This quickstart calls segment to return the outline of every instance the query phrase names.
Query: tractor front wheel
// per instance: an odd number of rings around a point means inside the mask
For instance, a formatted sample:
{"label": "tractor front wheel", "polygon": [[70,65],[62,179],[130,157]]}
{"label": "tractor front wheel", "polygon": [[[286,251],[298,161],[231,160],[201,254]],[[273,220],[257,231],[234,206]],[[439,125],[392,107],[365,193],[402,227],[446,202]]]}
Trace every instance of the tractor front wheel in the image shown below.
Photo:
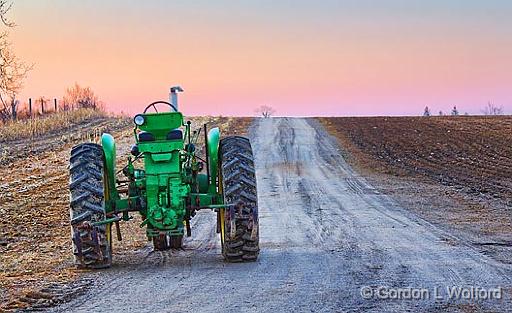
{"label": "tractor front wheel", "polygon": [[73,251],[75,263],[78,267],[89,268],[103,268],[111,266],[112,258],[111,233],[111,229],[110,225],[93,226],[92,223],[104,220],[106,215],[104,208],[104,159],[102,147],[99,145],[91,143],[85,143],[74,147],[71,151],[69,172],[70,176],[69,184],[70,196],[70,212],[71,230]]}
{"label": "tractor front wheel", "polygon": [[169,249],[170,248],[169,241],[169,236],[165,234],[160,234],[160,235],[153,237],[153,246],[155,251],[164,251]]}
{"label": "tractor front wheel", "polygon": [[224,203],[232,205],[227,208],[221,210],[219,215],[221,228],[222,253],[226,261],[233,262],[253,261],[257,260],[259,253],[259,227],[255,170],[252,149],[248,138],[236,136],[223,138],[220,143],[220,188],[224,196]]}
{"label": "tractor front wheel", "polygon": [[184,235],[178,235],[176,236],[171,236],[170,241],[170,245],[171,249],[180,249],[182,248],[183,236]]}
{"label": "tractor front wheel", "polygon": [[153,238],[153,242],[154,250],[157,251],[163,251],[171,249],[182,249],[183,235],[174,236],[170,236],[165,234],[161,234],[161,235],[154,237]]}

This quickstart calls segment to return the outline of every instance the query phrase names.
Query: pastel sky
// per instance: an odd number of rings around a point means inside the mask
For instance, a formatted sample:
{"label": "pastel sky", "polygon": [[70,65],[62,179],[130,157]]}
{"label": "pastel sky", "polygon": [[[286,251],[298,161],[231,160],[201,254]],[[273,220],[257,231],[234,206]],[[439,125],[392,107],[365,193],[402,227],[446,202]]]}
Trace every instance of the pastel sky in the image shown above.
{"label": "pastel sky", "polygon": [[419,115],[427,104],[434,112],[450,110],[456,104],[461,112],[478,113],[489,100],[504,107],[507,113],[512,112],[512,1],[432,0],[427,1],[399,0],[310,1],[292,0],[231,1],[227,0],[192,1],[154,0],[145,1],[67,0],[16,0],[9,17],[19,25],[10,31],[16,52],[25,60],[36,64],[20,97],[62,97],[65,89],[76,82],[93,88],[111,111],[131,113],[140,112],[148,102],[168,98],[168,87],[179,83],[185,90],[180,99],[181,110],[187,115],[254,115],[255,108],[264,104],[274,107],[279,115],[302,116],[337,115]]}

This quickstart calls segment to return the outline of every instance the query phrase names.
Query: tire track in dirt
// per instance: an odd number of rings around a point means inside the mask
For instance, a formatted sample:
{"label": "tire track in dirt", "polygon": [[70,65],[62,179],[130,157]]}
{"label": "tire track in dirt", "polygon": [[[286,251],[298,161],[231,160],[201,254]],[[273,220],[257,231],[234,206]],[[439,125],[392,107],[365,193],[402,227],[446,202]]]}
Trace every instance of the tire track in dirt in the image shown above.
{"label": "tire track in dirt", "polygon": [[[82,121],[68,127],[52,131],[30,138],[6,141],[0,141],[0,311],[30,307],[39,309],[63,302],[85,290],[97,290],[96,276],[105,272],[93,273],[75,269],[70,261],[71,257],[69,231],[69,214],[68,167],[69,151],[72,146],[80,142],[97,141],[102,132],[111,132],[116,139],[118,146],[118,166],[124,166],[133,141],[132,119],[122,118],[105,118],[101,117]],[[148,266],[163,266],[191,255],[194,251],[183,251],[174,255],[150,254],[151,248],[146,246],[146,239],[137,219],[122,224],[123,243],[114,242],[114,253],[115,265],[113,271],[119,271],[121,277],[132,270],[135,265],[146,262]],[[231,134],[244,134],[252,118],[214,117],[195,117],[191,119],[194,129],[205,123],[221,127],[222,131]],[[201,250],[210,251],[215,246],[202,240],[190,244]],[[113,283],[113,289],[124,283],[113,278],[110,282],[103,282],[102,288]],[[211,233],[199,231],[208,238],[214,237]]]}
{"label": "tire track in dirt", "polygon": [[30,139],[5,142],[0,144],[0,150],[9,151],[8,157],[2,159],[0,166],[0,244],[0,310],[12,310],[29,306],[46,306],[50,304],[63,301],[73,294],[82,290],[90,282],[86,280],[76,283],[70,283],[79,273],[69,267],[69,203],[67,166],[70,146],[78,141],[89,139],[103,131],[120,131],[128,125],[126,119],[101,118],[87,121],[75,127],[73,132],[53,132]]}
{"label": "tire track in dirt", "polygon": [[[355,312],[452,311],[470,308],[477,308],[504,311],[512,309],[509,293],[500,301],[486,301],[479,303],[429,299],[414,301],[363,299],[359,289],[364,286],[416,287],[429,289],[471,285],[490,288],[511,286],[511,267],[492,260],[465,244],[445,240],[452,236],[410,213],[387,196],[379,193],[360,176],[351,169],[340,156],[337,146],[320,126],[312,120],[287,118],[258,119],[252,129],[251,139],[256,159],[262,252],[257,262],[244,264],[225,264],[221,258],[218,236],[215,232],[215,213],[201,212],[194,218],[193,236],[185,241],[185,250],[152,254],[146,249],[140,251],[141,260],[138,264],[122,265],[96,274],[96,287],[82,297],[52,310],[56,312],[85,312],[96,311],[133,312],[161,311],[172,312],[279,312],[283,311],[312,312],[344,311]],[[103,282],[116,281],[115,287]]]}

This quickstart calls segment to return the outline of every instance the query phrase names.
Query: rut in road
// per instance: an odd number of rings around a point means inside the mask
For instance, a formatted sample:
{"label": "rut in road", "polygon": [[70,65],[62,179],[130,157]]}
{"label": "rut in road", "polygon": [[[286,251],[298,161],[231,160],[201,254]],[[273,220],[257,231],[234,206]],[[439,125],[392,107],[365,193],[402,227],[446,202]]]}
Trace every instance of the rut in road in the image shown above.
{"label": "rut in road", "polygon": [[[434,288],[445,288],[449,286],[477,286],[490,288],[511,286],[511,268],[486,257],[451,235],[418,218],[399,206],[389,197],[378,192],[344,162],[336,144],[315,120],[290,118],[257,119],[250,133],[256,164],[260,218],[260,258],[256,263],[228,264],[222,261],[218,236],[215,232],[215,215],[209,212],[200,212],[193,220],[193,236],[184,243],[186,250],[154,253],[148,248],[140,251],[140,259],[134,264],[119,264],[112,269],[95,274],[96,281],[88,293],[53,310],[83,312],[103,310],[125,312],[158,311],[171,312],[275,312],[288,311],[307,312],[346,311],[401,312],[405,310],[433,311],[458,310],[471,302],[433,299]],[[364,286],[379,286],[428,288],[433,296],[422,301],[410,301],[363,299],[359,290]],[[512,310],[509,294],[504,300],[478,302],[475,306],[500,311]]]}

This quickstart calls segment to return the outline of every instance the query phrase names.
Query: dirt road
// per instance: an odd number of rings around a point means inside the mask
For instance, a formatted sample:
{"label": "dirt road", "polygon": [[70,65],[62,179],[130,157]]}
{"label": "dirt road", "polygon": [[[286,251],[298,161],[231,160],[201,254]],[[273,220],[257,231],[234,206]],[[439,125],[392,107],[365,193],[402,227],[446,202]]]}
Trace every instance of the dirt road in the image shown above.
{"label": "dirt road", "polygon": [[[135,260],[119,262],[111,269],[95,273],[90,279],[94,282],[87,293],[52,311],[97,312],[103,311],[126,312],[284,312],[335,312],[470,311],[485,309],[504,312],[512,310],[510,295],[512,268],[487,257],[460,240],[401,208],[389,197],[378,192],[344,162],[335,143],[314,120],[285,118],[258,119],[250,132],[256,159],[260,211],[261,253],[258,262],[245,264],[225,264],[220,255],[219,241],[214,228],[214,213],[202,212],[193,219],[193,237],[186,239],[184,251],[152,252],[149,246],[141,250]],[[364,287],[421,288],[423,300],[363,299],[360,289]],[[501,300],[449,300],[446,288],[471,286],[485,288],[503,287]],[[392,289],[381,289],[381,295],[392,295]]]}

